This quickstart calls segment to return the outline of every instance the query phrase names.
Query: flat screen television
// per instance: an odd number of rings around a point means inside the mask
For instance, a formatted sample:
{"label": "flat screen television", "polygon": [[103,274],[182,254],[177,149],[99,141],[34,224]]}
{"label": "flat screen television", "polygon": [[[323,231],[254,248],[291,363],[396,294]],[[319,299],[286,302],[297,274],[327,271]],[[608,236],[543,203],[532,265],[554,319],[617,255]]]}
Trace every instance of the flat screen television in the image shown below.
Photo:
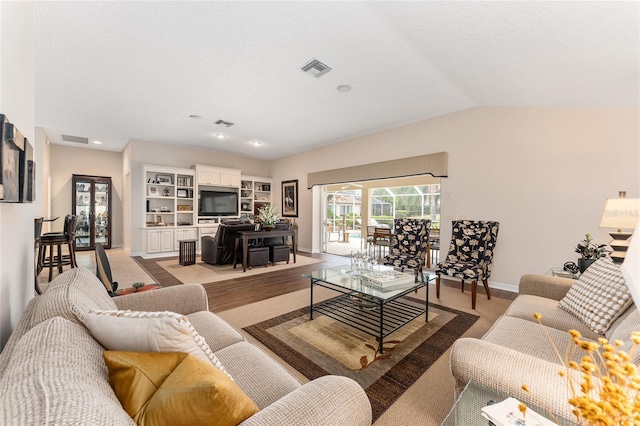
{"label": "flat screen television", "polygon": [[198,212],[198,216],[238,216],[239,212],[238,205],[238,192],[228,192],[205,190],[201,190],[199,199]]}

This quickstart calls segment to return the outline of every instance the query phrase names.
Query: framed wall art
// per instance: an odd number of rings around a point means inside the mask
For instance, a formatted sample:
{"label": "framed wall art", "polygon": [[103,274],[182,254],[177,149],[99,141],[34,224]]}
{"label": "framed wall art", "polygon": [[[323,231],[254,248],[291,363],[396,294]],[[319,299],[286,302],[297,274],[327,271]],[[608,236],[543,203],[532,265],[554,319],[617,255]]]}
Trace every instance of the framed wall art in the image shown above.
{"label": "framed wall art", "polygon": [[287,181],[282,181],[282,217],[298,217],[298,180],[291,180]]}
{"label": "framed wall art", "polygon": [[20,132],[5,116],[0,114],[0,201],[7,202],[20,202],[20,191],[21,187],[20,182],[20,159],[23,154],[24,148],[24,138]]}

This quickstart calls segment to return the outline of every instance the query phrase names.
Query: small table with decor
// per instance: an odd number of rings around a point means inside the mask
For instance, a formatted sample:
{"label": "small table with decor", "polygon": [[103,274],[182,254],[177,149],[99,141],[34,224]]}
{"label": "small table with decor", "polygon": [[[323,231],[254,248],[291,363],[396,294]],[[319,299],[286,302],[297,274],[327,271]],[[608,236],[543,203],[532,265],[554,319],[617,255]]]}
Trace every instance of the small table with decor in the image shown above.
{"label": "small table with decor", "polygon": [[[505,392],[492,388],[485,384],[473,380],[468,383],[455,402],[452,408],[447,416],[441,424],[443,426],[486,426],[490,424],[487,418],[482,415],[482,408],[492,404],[501,402],[510,396]],[[551,416],[542,408],[531,404],[527,404],[527,408],[532,410],[549,420],[560,425],[573,425],[576,423],[565,419]]]}
{"label": "small table with decor", "polygon": [[161,286],[158,284],[147,284],[142,287],[136,289],[136,288],[131,287],[122,289],[117,291],[116,293],[118,296],[136,293],[153,290],[159,289]]}

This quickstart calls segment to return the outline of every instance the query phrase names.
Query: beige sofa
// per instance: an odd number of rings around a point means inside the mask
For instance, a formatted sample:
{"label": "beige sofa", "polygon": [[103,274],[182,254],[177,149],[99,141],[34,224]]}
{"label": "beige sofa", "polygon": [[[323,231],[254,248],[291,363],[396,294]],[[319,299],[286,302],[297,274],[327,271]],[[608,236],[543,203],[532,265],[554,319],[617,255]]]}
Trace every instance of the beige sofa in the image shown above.
{"label": "beige sofa", "polygon": [[108,310],[123,309],[146,311],[171,311],[184,314],[203,337],[242,390],[255,402],[261,411],[244,421],[241,425],[371,425],[371,408],[367,396],[355,381],[341,376],[325,376],[302,385],[299,381],[259,348],[247,342],[242,335],[209,310],[206,292],[201,285],[184,285],[111,298],[91,271],[77,267],[57,277],[43,295],[34,297],[0,355],[0,424],[15,425],[69,424],[82,425],[133,425],[133,421],[122,408],[109,384],[107,369],[102,357],[104,349],[91,335],[82,320],[90,309]]}
{"label": "beige sofa", "polygon": [[[550,411],[554,416],[566,419],[573,418],[567,400],[569,396],[565,380],[557,374],[562,366],[549,340],[547,332],[562,355],[570,340],[567,330],[576,329],[587,339],[596,340],[600,337],[577,318],[559,307],[558,301],[562,299],[575,280],[541,275],[524,275],[520,281],[519,294],[505,313],[481,339],[461,338],[453,345],[449,365],[456,382],[456,392],[461,392],[469,381],[475,380],[519,399],[527,404],[539,406]],[[618,339],[626,343],[622,349],[629,351],[632,344],[630,337],[632,331],[640,330],[640,314],[635,305],[631,305],[612,325],[603,336],[610,340]],[[533,313],[541,313],[544,326],[540,326],[533,317]],[[632,361],[640,366],[640,350]],[[526,392],[521,389],[521,384],[526,384],[530,391]],[[580,377],[575,374],[576,383],[580,383]],[[583,353],[578,351],[576,359]]]}

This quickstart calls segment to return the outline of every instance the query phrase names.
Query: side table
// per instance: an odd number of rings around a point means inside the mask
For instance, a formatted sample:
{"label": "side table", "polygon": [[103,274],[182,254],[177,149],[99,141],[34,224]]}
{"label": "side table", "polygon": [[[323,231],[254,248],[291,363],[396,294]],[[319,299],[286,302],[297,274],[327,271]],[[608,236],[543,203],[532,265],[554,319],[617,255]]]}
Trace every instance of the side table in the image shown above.
{"label": "side table", "polygon": [[179,240],[179,264],[183,266],[192,265],[196,263],[196,244],[197,240],[194,239],[190,240]]}
{"label": "side table", "polygon": [[[506,393],[492,388],[480,382],[470,381],[461,393],[447,416],[441,424],[443,426],[464,426],[469,425],[486,426],[490,424],[488,420],[482,416],[481,411],[482,408],[492,403],[497,403],[502,401],[510,396]],[[558,422],[559,425],[574,425],[575,423],[569,420],[562,418],[554,418],[547,413],[543,408],[527,404],[528,408],[547,418]]]}
{"label": "side table", "polygon": [[553,267],[547,271],[545,275],[555,276],[557,277],[568,278],[576,280],[580,277],[581,274],[579,272],[575,274],[564,270],[563,269],[562,267]]}
{"label": "side table", "polygon": [[137,290],[132,287],[123,289],[117,291],[117,295],[119,296],[152,290],[160,289],[158,288],[162,287],[158,284],[148,284],[138,289]]}

